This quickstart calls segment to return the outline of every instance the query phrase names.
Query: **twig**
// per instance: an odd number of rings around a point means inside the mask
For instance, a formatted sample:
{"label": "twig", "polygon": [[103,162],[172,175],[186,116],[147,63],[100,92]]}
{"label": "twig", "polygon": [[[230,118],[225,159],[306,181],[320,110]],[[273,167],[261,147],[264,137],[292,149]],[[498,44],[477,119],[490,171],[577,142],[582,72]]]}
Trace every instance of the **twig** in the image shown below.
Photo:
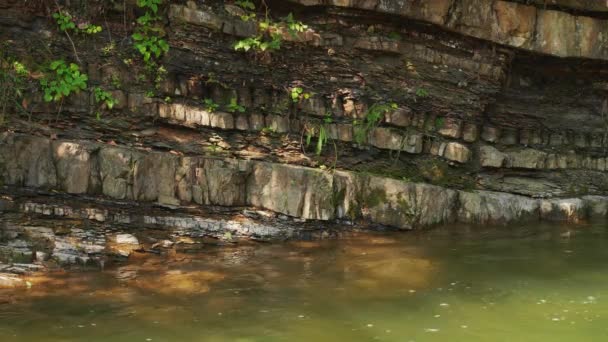
{"label": "twig", "polygon": [[[81,64],[81,61],[79,57],[74,43],[72,39],[67,30],[64,30],[65,33],[68,39],[71,44],[75,57],[78,63]],[[61,13],[61,10],[57,0],[54,0],[55,4],[59,13]]]}

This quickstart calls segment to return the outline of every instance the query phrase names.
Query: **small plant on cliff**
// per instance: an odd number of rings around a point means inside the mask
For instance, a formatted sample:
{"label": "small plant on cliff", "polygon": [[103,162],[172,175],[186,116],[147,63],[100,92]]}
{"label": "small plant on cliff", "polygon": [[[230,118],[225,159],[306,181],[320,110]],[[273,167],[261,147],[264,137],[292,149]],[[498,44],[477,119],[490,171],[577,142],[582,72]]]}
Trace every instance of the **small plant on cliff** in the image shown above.
{"label": "small plant on cliff", "polygon": [[26,90],[29,76],[29,71],[24,64],[7,56],[3,55],[8,47],[3,44],[0,48],[0,126],[4,124],[7,114],[12,111],[21,111],[25,112],[23,103],[22,103],[24,91]]}
{"label": "small plant on cliff", "polygon": [[96,34],[102,31],[102,27],[100,26],[88,23],[82,23],[77,25],[72,16],[67,12],[63,11],[59,11],[51,15],[55,20],[61,31],[73,31],[77,33],[82,33],[90,35]]}
{"label": "small plant on cliff", "polygon": [[169,46],[165,40],[159,37],[154,35],[149,35],[147,32],[141,31],[132,35],[132,37],[135,41],[134,45],[137,50],[142,56],[145,62],[150,62],[151,57],[159,58],[165,53],[169,51]]}
{"label": "small plant on cliff", "polygon": [[299,33],[306,31],[308,28],[308,26],[299,21],[294,20],[294,17],[292,13],[289,13],[283,20],[285,23],[287,27],[288,31],[292,37],[296,37],[296,34]]}
{"label": "small plant on cliff", "polygon": [[245,112],[246,108],[245,107],[238,104],[237,102],[237,98],[235,97],[234,97],[230,99],[230,103],[227,105],[226,109],[227,111],[232,113],[239,112]]}
{"label": "small plant on cliff", "polygon": [[153,13],[157,13],[160,5],[162,4],[162,0],[137,0],[137,5],[142,8],[145,8],[150,9]]}
{"label": "small plant on cliff", "polygon": [[[297,33],[305,31],[309,27],[299,21],[295,21],[292,13],[278,22],[273,21],[268,15],[268,11],[266,11],[266,18],[258,23],[258,30],[257,35],[237,41],[234,46],[235,50],[263,52],[275,50],[280,50],[283,39],[283,30],[289,32],[291,36],[295,38]],[[238,6],[247,9],[254,10],[255,6],[247,4],[247,0]],[[241,17],[245,22],[255,16],[254,12]]]}
{"label": "small plant on cliff", "polygon": [[252,11],[256,9],[255,5],[252,1],[248,0],[236,0],[235,3],[238,6],[246,10],[252,10]]}
{"label": "small plant on cliff", "polygon": [[98,108],[96,112],[96,116],[99,121],[101,117],[101,107],[105,105],[106,108],[110,110],[117,104],[118,104],[118,100],[113,97],[111,93],[99,87],[94,87],[93,92],[95,97],[95,101],[98,105]]}
{"label": "small plant on cliff", "polygon": [[101,105],[105,105],[106,107],[107,108],[111,110],[117,103],[118,105],[118,100],[113,97],[112,93],[109,92],[99,87],[94,87],[93,91],[95,98],[96,103],[100,104]]}
{"label": "small plant on cliff", "polygon": [[77,93],[87,88],[88,76],[80,71],[79,65],[72,63],[66,64],[64,60],[56,60],[51,62],[49,67],[50,71],[40,81],[40,83],[44,92],[44,100],[47,102],[58,102],[73,93]]}
{"label": "small plant on cliff", "polygon": [[311,96],[311,94],[307,92],[304,92],[303,88],[299,87],[293,87],[290,92],[290,95],[293,103],[298,103],[304,100],[308,100]]}
{"label": "small plant on cliff", "polygon": [[370,107],[366,113],[364,120],[356,120],[353,122],[354,128],[354,136],[355,140],[358,144],[362,144],[370,131],[376,127],[377,127],[380,122],[386,113],[394,109],[397,109],[398,107],[396,103],[391,103],[389,104],[374,104]]}
{"label": "small plant on cliff", "polygon": [[282,41],[282,36],[278,33],[273,32],[269,32],[253,37],[249,37],[242,40],[237,41],[235,45],[234,44],[234,49],[238,51],[241,50],[246,51],[253,50],[261,52],[264,52],[268,50],[276,50],[280,49]]}
{"label": "small plant on cliff", "polygon": [[415,93],[417,97],[423,98],[429,96],[429,94],[427,90],[423,88],[418,88]]}
{"label": "small plant on cliff", "polygon": [[329,139],[328,129],[327,125],[332,123],[334,121],[329,114],[323,120],[321,124],[316,125],[308,123],[305,125],[306,137],[306,146],[310,145],[313,136],[317,135],[317,142],[315,150],[316,154],[319,155],[322,153],[324,147]]}
{"label": "small plant on cliff", "polygon": [[219,105],[215,103],[212,99],[208,98],[205,98],[203,101],[206,110],[211,113],[215,111],[219,108]]}
{"label": "small plant on cliff", "polygon": [[91,35],[99,33],[102,31],[102,27],[100,26],[87,23],[83,24],[78,26],[81,32],[86,34]]}
{"label": "small plant on cliff", "polygon": [[163,0],[138,0],[136,5],[146,10],[145,14],[137,19],[137,26],[133,35],[131,36],[134,41],[134,48],[142,57],[147,71],[153,80],[157,89],[160,88],[160,84],[165,77],[166,71],[162,65],[157,62],[169,51],[169,45],[163,37],[164,33],[164,29],[159,24],[160,18],[157,14],[160,6]]}
{"label": "small plant on cliff", "polygon": [[76,30],[76,25],[72,17],[69,13],[65,12],[57,12],[52,15],[52,16],[55,20],[61,31]]}

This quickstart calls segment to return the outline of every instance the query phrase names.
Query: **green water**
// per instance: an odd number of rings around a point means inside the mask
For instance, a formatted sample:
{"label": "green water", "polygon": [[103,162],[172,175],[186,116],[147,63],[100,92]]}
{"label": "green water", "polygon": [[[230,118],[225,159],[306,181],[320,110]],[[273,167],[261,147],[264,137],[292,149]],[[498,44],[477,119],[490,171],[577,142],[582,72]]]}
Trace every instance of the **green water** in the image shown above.
{"label": "green water", "polygon": [[604,341],[608,340],[608,236],[605,225],[587,225],[578,227],[535,226],[493,229],[472,229],[457,227],[422,233],[388,234],[365,234],[338,241],[257,244],[218,248],[205,246],[197,253],[178,253],[160,257],[139,255],[128,264],[100,272],[72,272],[37,281],[30,290],[0,292],[0,341]]}

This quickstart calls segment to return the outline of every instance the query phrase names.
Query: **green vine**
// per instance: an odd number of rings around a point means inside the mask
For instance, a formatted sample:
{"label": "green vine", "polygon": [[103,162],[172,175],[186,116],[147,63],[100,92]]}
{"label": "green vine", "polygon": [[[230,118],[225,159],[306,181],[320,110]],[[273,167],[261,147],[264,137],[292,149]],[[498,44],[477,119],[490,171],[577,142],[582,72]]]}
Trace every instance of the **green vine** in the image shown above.
{"label": "green vine", "polygon": [[203,101],[206,110],[211,113],[215,111],[219,108],[219,105],[215,103],[212,99],[208,98],[205,98]]}
{"label": "green vine", "polygon": [[389,104],[373,104],[367,111],[364,119],[360,121],[356,119],[353,123],[354,127],[354,137],[357,144],[362,144],[365,140],[369,133],[373,128],[377,127],[380,122],[386,113],[398,108],[397,103],[391,103]]}
{"label": "green vine", "polygon": [[[298,32],[303,32],[309,27],[299,21],[294,20],[293,14],[291,13],[279,22],[274,22],[268,15],[268,11],[266,11],[266,18],[258,23],[258,30],[257,35],[239,40],[234,44],[234,49],[238,51],[248,51],[252,50],[258,52],[263,52],[275,50],[280,50],[283,40],[282,29],[284,26],[291,36],[295,38]],[[248,13],[240,16],[243,21],[248,21],[255,17],[255,5],[250,0],[237,0],[236,4]]]}
{"label": "green vine", "polygon": [[102,27],[94,24],[86,23],[77,26],[72,16],[67,12],[63,11],[59,11],[51,15],[55,20],[60,30],[64,32],[68,31],[72,31],[78,33],[84,33],[90,35],[96,34],[102,32]]}
{"label": "green vine", "polygon": [[157,62],[169,51],[169,45],[166,40],[161,37],[164,35],[164,29],[159,25],[160,19],[158,15],[158,10],[162,3],[162,0],[137,0],[137,5],[141,8],[146,9],[145,14],[137,19],[137,26],[135,31],[131,37],[134,41],[134,49],[141,55],[145,65],[146,70],[151,74],[155,84],[156,89],[160,89],[160,84],[166,75],[166,71],[164,67]]}
{"label": "green vine", "polygon": [[72,63],[66,64],[64,60],[56,60],[51,62],[49,68],[51,72],[47,73],[40,81],[40,84],[44,93],[44,100],[47,102],[58,102],[73,93],[76,93],[87,88],[88,76],[80,71],[79,65]]}
{"label": "green vine", "polygon": [[[95,102],[100,105],[104,105],[110,110],[112,110],[114,106],[118,104],[119,103],[117,99],[115,99],[111,93],[105,90],[100,87],[97,87],[93,88],[94,98],[95,96]],[[100,117],[100,110],[98,109],[96,113],[97,118],[99,121]]]}
{"label": "green vine", "polygon": [[245,107],[238,104],[237,102],[237,98],[236,97],[232,97],[234,98],[231,98],[229,103],[226,107],[226,110],[229,112],[233,113],[237,112],[241,112],[241,113],[246,111],[246,109]]}

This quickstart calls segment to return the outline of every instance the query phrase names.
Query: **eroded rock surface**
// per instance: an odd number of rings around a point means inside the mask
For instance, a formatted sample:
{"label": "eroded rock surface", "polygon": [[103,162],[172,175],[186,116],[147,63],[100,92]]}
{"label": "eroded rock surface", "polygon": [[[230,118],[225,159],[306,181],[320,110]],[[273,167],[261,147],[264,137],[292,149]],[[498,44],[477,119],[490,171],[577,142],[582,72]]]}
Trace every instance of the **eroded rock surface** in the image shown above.
{"label": "eroded rock surface", "polygon": [[[59,106],[41,101],[42,94],[32,86],[26,90],[28,118],[13,112],[0,140],[0,178],[5,193],[29,189],[36,193],[170,208],[176,215],[140,215],[137,220],[101,209],[81,210],[50,206],[1,203],[0,209],[57,217],[76,217],[96,222],[139,223],[176,228],[187,234],[220,236],[227,233],[258,238],[294,236],[284,225],[245,220],[213,220],[187,210],[267,210],[291,220],[389,226],[406,229],[450,223],[500,224],[539,219],[579,222],[589,218],[605,218],[608,190],[606,125],[608,80],[605,71],[608,61],[607,7],[599,2],[562,0],[542,1],[462,0],[404,1],[368,0],[308,0],[266,1],[277,24],[273,29],[281,38],[280,50],[238,52],[233,48],[239,40],[260,36],[259,16],[243,20],[244,9],[223,1],[206,1],[174,1],[161,6],[162,24],[170,50],[160,62],[166,71],[154,83],[136,61],[119,57],[132,52],[132,45],[112,46],[105,34],[83,39],[76,35],[82,71],[87,71],[91,85],[107,88],[119,102],[111,109],[101,108],[88,89],[68,98]],[[46,50],[62,56],[73,48],[41,5],[1,0],[0,36],[14,58],[44,60]],[[11,248],[29,258],[46,258],[51,245],[57,258],[66,261],[89,258],[97,252],[86,248],[87,239],[113,245],[114,254],[127,256],[142,246],[123,236],[132,232],[94,233],[74,230],[72,236],[86,245],[71,242],[43,227],[30,227],[22,233],[46,243],[35,250],[27,240],[12,238]],[[106,22],[108,37],[125,37],[124,14],[138,11],[133,5],[96,7],[94,0],[89,9],[62,2],[76,16]],[[307,25],[298,32],[289,32],[288,14]],[[37,47],[41,34],[50,42]]]}

